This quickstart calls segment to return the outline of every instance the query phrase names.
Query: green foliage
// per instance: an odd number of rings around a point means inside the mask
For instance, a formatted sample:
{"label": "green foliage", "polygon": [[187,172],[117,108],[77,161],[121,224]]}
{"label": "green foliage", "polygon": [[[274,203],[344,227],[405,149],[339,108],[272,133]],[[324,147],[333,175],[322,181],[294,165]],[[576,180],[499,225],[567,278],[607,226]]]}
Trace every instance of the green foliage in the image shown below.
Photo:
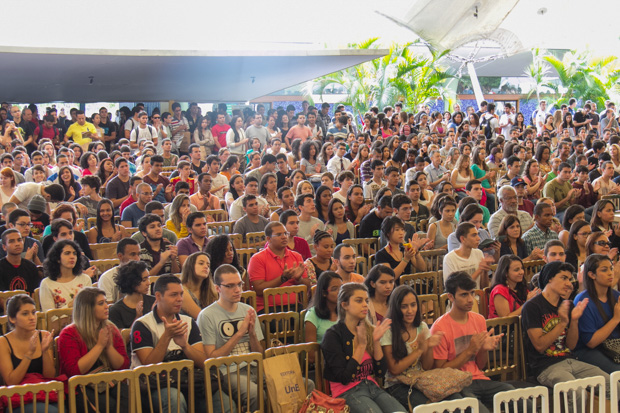
{"label": "green foliage", "polygon": [[[310,87],[322,95],[325,90],[336,84],[342,86],[346,92],[346,97],[341,103],[352,107],[357,117],[364,114],[373,104],[380,108],[402,101],[408,109],[414,111],[422,103],[439,98],[450,99],[451,93],[446,87],[446,81],[454,77],[438,64],[439,60],[446,55],[448,51],[439,53],[429,48],[427,57],[418,53],[415,46],[419,46],[420,40],[402,45],[393,43],[386,56],[318,78]],[[373,38],[361,43],[349,46],[358,49],[371,49],[376,48],[377,38]]]}

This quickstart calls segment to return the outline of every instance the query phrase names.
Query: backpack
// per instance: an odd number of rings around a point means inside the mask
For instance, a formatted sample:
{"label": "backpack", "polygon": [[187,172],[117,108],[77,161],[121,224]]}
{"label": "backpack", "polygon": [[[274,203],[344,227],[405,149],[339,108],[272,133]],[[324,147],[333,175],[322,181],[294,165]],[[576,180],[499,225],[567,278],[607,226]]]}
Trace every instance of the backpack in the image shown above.
{"label": "backpack", "polygon": [[[147,130],[148,130],[152,141],[153,136],[153,132],[154,128],[153,126],[147,124]],[[137,127],[132,130],[135,131],[136,141],[137,143],[139,140],[139,135],[140,129],[138,125]]]}
{"label": "backpack", "polygon": [[[39,125],[39,127],[38,140],[40,140],[42,138],[43,134],[43,125]],[[59,129],[55,126],[53,126],[54,133],[56,138],[59,136]]]}
{"label": "backpack", "polygon": [[491,139],[493,135],[493,129],[490,124],[490,119],[492,119],[492,115],[491,117],[485,116],[483,116],[479,126],[484,133],[485,137],[487,141]]}

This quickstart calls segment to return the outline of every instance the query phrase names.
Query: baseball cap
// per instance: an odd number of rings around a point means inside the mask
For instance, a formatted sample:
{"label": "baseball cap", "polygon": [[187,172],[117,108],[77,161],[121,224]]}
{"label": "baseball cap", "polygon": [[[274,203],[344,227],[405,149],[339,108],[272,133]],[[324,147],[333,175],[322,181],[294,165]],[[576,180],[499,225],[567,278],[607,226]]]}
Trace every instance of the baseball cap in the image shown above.
{"label": "baseball cap", "polygon": [[519,185],[527,185],[523,178],[519,177],[514,177],[516,178],[512,178],[511,182],[511,186],[514,187],[518,186]]}

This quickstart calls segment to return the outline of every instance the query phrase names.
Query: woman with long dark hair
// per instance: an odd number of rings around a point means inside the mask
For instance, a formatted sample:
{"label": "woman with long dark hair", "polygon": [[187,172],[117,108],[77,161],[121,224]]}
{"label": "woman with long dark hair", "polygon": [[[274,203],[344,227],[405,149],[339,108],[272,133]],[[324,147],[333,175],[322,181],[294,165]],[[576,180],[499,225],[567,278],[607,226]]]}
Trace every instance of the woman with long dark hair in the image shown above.
{"label": "woman with long dark hair", "polygon": [[335,245],[333,238],[327,231],[317,230],[314,234],[313,239],[315,255],[304,261],[304,265],[307,273],[307,278],[314,284],[321,274],[326,271],[337,271],[337,265],[332,256]]}
{"label": "woman with long dark hair", "polygon": [[[390,328],[380,340],[387,363],[388,369],[384,383],[387,392],[401,404],[410,406],[411,408],[428,403],[428,399],[421,391],[398,380],[397,376],[411,370],[418,372],[432,369],[434,363],[433,350],[440,342],[443,333],[431,335],[429,327],[421,318],[421,309],[418,297],[413,288],[407,285],[402,285],[395,288],[390,299],[388,311],[388,317],[392,322]],[[455,393],[445,399],[450,400],[462,398],[461,393]]]}
{"label": "woman with long dark hair", "polygon": [[[389,328],[390,323],[389,318],[373,327],[367,320],[369,295],[365,286],[357,283],[347,283],[342,286],[338,295],[338,322],[326,331],[322,341],[321,346],[325,363],[324,376],[330,383],[331,397],[340,397],[345,399],[351,413],[376,413],[406,411],[404,407],[377,385],[374,376],[382,377],[388,366],[379,340]],[[359,368],[362,364],[365,367],[363,371]]]}
{"label": "woman with long dark hair", "polygon": [[328,208],[328,219],[325,225],[325,229],[329,232],[331,230],[332,237],[337,245],[342,243],[343,240],[355,237],[355,230],[354,226],[348,218],[347,219],[344,202],[337,198],[332,198],[329,203]]}
{"label": "woman with long dark hair", "polygon": [[314,200],[316,209],[316,217],[320,219],[323,223],[327,223],[329,212],[329,203],[332,198],[332,190],[328,186],[322,185],[316,190],[316,192]]}
{"label": "woman with long dark hair", "polygon": [[347,199],[345,209],[346,215],[349,220],[355,225],[360,223],[363,218],[371,209],[372,205],[368,204],[365,204],[362,185],[354,184],[349,189],[347,195]]}
{"label": "woman with long dark hair", "polygon": [[211,277],[210,262],[210,257],[207,253],[201,252],[195,252],[186,259],[181,271],[181,280],[184,292],[183,298],[183,302],[181,306],[181,311],[185,314],[191,316],[195,321],[202,309],[207,307],[218,299],[218,295],[214,284]]}
{"label": "woman with long dark hair", "polygon": [[537,288],[529,292],[524,278],[525,272],[523,262],[518,256],[511,254],[502,256],[499,261],[491,282],[491,293],[489,299],[489,319],[498,317],[517,316],[521,314],[522,306],[525,302],[536,295],[541,291]]}
{"label": "woman with long dark hair", "polygon": [[539,162],[540,174],[546,183],[547,176],[552,170],[550,162],[551,156],[551,151],[549,147],[545,144],[539,144],[536,150],[535,159]]}
{"label": "woman with long dark hair", "polygon": [[378,264],[370,269],[364,283],[368,291],[369,303],[369,319],[372,325],[377,325],[387,317],[388,304],[391,293],[395,287],[399,282],[393,270],[389,266]]}
{"label": "woman with long dark hair", "polygon": [[337,299],[340,288],[343,284],[343,280],[336,272],[330,271],[324,271],[318,278],[315,294],[313,295],[311,303],[305,315],[304,323],[305,327],[304,332],[306,342],[317,342],[320,344],[326,331],[338,321],[337,306]]}
{"label": "woman with long dark hair", "polygon": [[125,227],[114,222],[114,210],[112,201],[104,197],[97,205],[96,225],[89,230],[86,234],[90,244],[98,243],[117,242],[130,236]]}
{"label": "woman with long dark hair", "polygon": [[579,322],[579,340],[575,349],[576,354],[581,361],[597,366],[609,374],[618,371],[620,367],[600,349],[607,339],[620,339],[620,301],[618,300],[620,293],[615,288],[614,266],[609,257],[599,254],[593,254],[586,259],[583,270],[585,289],[576,296],[574,301],[575,305],[580,302],[587,299],[588,303]]}
{"label": "woman with long dark hair", "polygon": [[566,251],[566,258],[565,262],[570,263],[574,268],[578,269],[585,261],[588,255],[586,245],[587,239],[592,232],[590,225],[585,221],[579,220],[572,223],[568,237],[568,241]]}
{"label": "woman with long dark hair", "polygon": [[527,253],[527,249],[522,238],[522,229],[518,217],[513,215],[506,215],[501,222],[498,231],[498,238],[501,244],[500,251],[500,255],[515,255],[525,261],[543,259],[544,255],[543,251],[539,248],[535,248],[529,256]]}
{"label": "woman with long dark hair", "polygon": [[229,236],[225,234],[217,235],[210,239],[206,248],[206,252],[211,258],[210,263],[211,274],[213,274],[218,267],[223,264],[229,264],[236,268],[245,284],[244,290],[249,290],[252,288],[250,287],[246,269],[240,264],[238,255],[235,247]]}
{"label": "woman with long dark hair", "polygon": [[245,135],[245,131],[243,129],[243,121],[242,117],[238,116],[234,116],[231,121],[231,128],[227,131],[226,135],[226,139],[227,147],[230,151],[231,154],[237,155],[239,159],[242,164],[242,170],[245,162],[246,145],[247,147],[248,140]]}
{"label": "woman with long dark hair", "polygon": [[229,188],[225,196],[225,201],[229,209],[234,201],[238,199],[239,197],[244,195],[245,188],[243,176],[239,174],[231,176],[229,183]]}
{"label": "woman with long dark hair", "polygon": [[581,220],[585,220],[585,210],[583,206],[577,204],[575,205],[570,205],[566,210],[562,222],[562,230],[558,235],[559,240],[567,247],[569,240],[569,234],[571,227],[573,223]]}
{"label": "woman with long dark hair", "polygon": [[101,188],[105,190],[107,184],[116,174],[115,167],[113,162],[110,158],[106,158],[100,161],[98,172],[97,174],[102,182]]}
{"label": "woman with long dark hair", "polygon": [[413,239],[405,239],[405,225],[401,218],[394,216],[384,218],[381,228],[381,233],[386,235],[387,245],[376,253],[374,261],[378,264],[383,264],[389,266],[394,272],[397,278],[404,274],[409,274],[426,271],[426,263],[418,250],[429,240],[425,238],[421,239],[415,234]]}
{"label": "woman with long dark hair", "polygon": [[59,169],[57,181],[63,187],[65,195],[64,200],[66,202],[72,202],[79,197],[79,193],[81,189],[81,186],[75,180],[72,170],[69,166],[64,166]]}

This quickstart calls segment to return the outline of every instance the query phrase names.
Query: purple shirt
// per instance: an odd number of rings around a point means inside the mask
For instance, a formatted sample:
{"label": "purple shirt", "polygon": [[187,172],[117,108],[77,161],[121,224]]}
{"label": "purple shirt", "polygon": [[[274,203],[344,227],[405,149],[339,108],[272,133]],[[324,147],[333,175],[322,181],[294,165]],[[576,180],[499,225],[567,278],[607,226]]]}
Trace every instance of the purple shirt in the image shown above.
{"label": "purple shirt", "polygon": [[208,240],[206,236],[204,242],[202,249],[200,249],[198,245],[194,242],[191,235],[190,236],[183,238],[177,242],[178,254],[180,256],[188,256],[196,252],[206,252]]}

